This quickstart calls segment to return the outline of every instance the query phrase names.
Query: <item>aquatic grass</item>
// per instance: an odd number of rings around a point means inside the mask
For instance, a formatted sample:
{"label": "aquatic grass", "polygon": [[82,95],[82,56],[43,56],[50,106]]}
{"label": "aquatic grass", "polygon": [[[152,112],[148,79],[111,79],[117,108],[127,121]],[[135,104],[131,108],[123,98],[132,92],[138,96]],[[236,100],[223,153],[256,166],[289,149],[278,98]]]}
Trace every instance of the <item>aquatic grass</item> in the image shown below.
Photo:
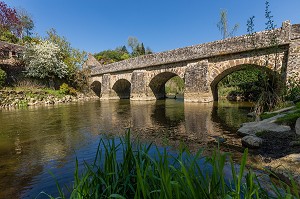
{"label": "aquatic grass", "polygon": [[[203,157],[203,148],[196,153],[191,153],[186,147],[181,147],[177,154],[170,152],[168,148],[160,148],[151,144],[142,144],[137,141],[132,141],[130,135],[130,130],[122,139],[101,139],[98,146],[96,155],[93,163],[84,162],[84,171],[80,173],[78,160],[76,158],[74,177],[74,183],[68,193],[58,186],[59,198],[105,198],[117,198],[121,199],[128,198],[168,198],[172,199],[195,198],[207,198],[211,199],[220,198],[232,198],[236,199],[245,198],[299,198],[296,182],[289,186],[280,180],[278,185],[270,181],[266,183],[272,184],[271,190],[266,190],[262,183],[265,183],[260,176],[250,169],[246,169],[248,150],[246,149],[243,155],[240,165],[234,163],[229,153],[223,153],[216,149],[210,157]],[[229,167],[231,171],[231,175],[229,178],[225,173],[225,167]]]}

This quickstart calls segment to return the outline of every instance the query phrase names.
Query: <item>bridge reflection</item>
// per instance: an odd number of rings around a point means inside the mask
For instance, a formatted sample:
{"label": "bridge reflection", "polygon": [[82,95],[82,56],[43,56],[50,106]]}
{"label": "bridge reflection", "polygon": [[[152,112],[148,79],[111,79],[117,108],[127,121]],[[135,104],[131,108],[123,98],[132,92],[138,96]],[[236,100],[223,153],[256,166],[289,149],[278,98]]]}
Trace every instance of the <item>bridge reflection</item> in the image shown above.
{"label": "bridge reflection", "polygon": [[[78,159],[93,160],[100,136],[108,136],[125,135],[126,129],[131,128],[133,138],[138,138],[144,142],[152,142],[158,145],[166,145],[176,148],[181,143],[185,143],[191,150],[196,150],[203,146],[210,146],[219,137],[232,138],[236,124],[232,120],[238,119],[238,123],[245,122],[248,118],[244,117],[249,110],[241,108],[240,104],[222,103],[217,106],[212,103],[183,103],[183,100],[176,100],[172,99],[152,101],[132,101],[128,100],[119,100],[99,101],[49,107],[39,107],[26,110],[0,111],[0,120],[1,124],[0,133],[0,156],[1,160],[0,167],[5,169],[0,172],[0,186],[5,192],[0,193],[0,198],[11,198],[15,196],[26,197],[26,193],[35,197],[41,190],[45,190],[49,193],[56,190],[51,190],[50,183],[56,184],[48,173],[49,169],[59,173],[59,183],[64,184],[69,182],[73,175],[74,159],[74,150]],[[228,139],[227,143],[231,143],[235,139]],[[29,190],[22,193],[25,188]]]}

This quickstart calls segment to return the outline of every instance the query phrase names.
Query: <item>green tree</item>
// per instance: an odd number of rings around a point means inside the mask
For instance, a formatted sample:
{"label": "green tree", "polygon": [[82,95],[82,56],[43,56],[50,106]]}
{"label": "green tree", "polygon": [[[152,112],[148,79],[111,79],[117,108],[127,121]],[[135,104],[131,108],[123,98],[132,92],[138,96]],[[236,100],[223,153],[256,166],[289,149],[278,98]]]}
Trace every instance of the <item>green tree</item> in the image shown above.
{"label": "green tree", "polygon": [[34,23],[31,16],[30,15],[25,9],[17,9],[17,16],[20,22],[20,24],[19,25],[22,32],[21,37],[22,35],[22,38],[26,36],[28,37],[32,35],[32,31],[34,28]]}
{"label": "green tree", "polygon": [[4,84],[6,80],[7,76],[6,72],[4,70],[0,69],[0,87],[1,89]]}
{"label": "green tree", "polygon": [[118,47],[114,50],[105,50],[95,54],[94,57],[102,64],[108,64],[124,60],[130,58],[128,51],[123,48]]}
{"label": "green tree", "polygon": [[131,49],[133,54],[134,50],[135,52],[137,48],[139,44],[139,43],[138,39],[135,37],[130,36],[128,39],[128,45]]}
{"label": "green tree", "polygon": [[144,43],[140,43],[136,37],[129,37],[128,40],[128,45],[131,49],[132,53],[131,51],[131,56],[134,57],[142,55],[151,54],[153,53],[151,49],[148,46],[145,50]]}
{"label": "green tree", "polygon": [[[260,73],[260,77],[259,82],[260,91],[257,102],[255,106],[255,112],[257,116],[258,116],[265,111],[271,111],[279,105],[282,101],[283,87],[280,75],[277,70],[277,65],[279,61],[278,58],[278,36],[276,35],[276,31],[273,31],[276,27],[273,20],[273,16],[271,14],[269,1],[265,1],[265,12],[266,26],[265,30],[270,31],[266,34],[267,40],[272,47],[267,49],[271,54],[275,54],[275,62],[274,60],[275,65],[274,69],[268,72],[265,70]],[[256,42],[254,35],[254,15],[247,20],[247,30],[252,44],[255,49],[257,41]],[[268,60],[270,56],[266,56],[266,63],[265,67],[268,68],[267,63],[271,60]]]}
{"label": "green tree", "polygon": [[0,28],[0,39],[1,41],[5,41],[11,43],[18,43],[19,41],[18,37],[17,37],[9,31],[8,30],[4,30]]}
{"label": "green tree", "polygon": [[146,47],[145,54],[153,54],[153,52],[150,47]]}
{"label": "green tree", "polygon": [[80,69],[86,58],[86,52],[78,50],[79,49],[72,48],[70,42],[68,42],[66,38],[58,35],[55,29],[51,29],[47,32],[47,36],[45,39],[57,45],[60,49],[62,53],[63,61],[68,67],[68,74],[69,80],[72,80],[77,70]]}

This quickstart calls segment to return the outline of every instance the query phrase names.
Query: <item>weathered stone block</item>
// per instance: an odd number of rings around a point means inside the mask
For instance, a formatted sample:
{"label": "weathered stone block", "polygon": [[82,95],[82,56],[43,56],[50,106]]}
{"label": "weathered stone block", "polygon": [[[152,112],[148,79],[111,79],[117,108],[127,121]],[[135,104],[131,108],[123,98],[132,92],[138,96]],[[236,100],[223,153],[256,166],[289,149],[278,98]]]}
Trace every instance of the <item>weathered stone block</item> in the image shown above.
{"label": "weathered stone block", "polygon": [[243,137],[241,141],[242,141],[242,145],[249,148],[260,148],[263,143],[263,139],[260,138],[255,136],[250,135],[248,136]]}

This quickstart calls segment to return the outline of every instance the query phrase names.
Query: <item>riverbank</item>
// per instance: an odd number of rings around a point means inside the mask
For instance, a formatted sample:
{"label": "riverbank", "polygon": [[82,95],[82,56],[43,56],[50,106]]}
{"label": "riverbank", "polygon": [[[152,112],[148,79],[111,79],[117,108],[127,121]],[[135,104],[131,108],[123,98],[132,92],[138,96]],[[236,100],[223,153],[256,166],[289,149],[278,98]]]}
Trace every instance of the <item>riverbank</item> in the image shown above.
{"label": "riverbank", "polygon": [[242,146],[253,148],[249,152],[259,159],[252,160],[252,166],[257,168],[270,170],[282,179],[288,180],[291,176],[295,180],[299,187],[300,185],[300,179],[299,175],[300,171],[300,137],[299,132],[296,132],[295,124],[298,117],[299,117],[300,105],[298,102],[295,106],[285,108],[272,112],[262,114],[263,120],[255,122],[244,123],[237,133],[242,136],[244,136],[241,140]]}
{"label": "riverbank", "polygon": [[282,133],[266,133],[260,136],[264,141],[264,143],[261,148],[250,152],[261,158],[260,161],[259,166],[273,172],[277,175],[282,179],[287,181],[291,175],[300,187],[300,175],[299,177],[300,169],[300,147],[299,136],[297,136],[294,130],[293,130]]}
{"label": "riverbank", "polygon": [[17,108],[31,106],[43,106],[66,103],[81,101],[85,101],[98,99],[98,97],[91,93],[84,94],[84,93],[77,92],[72,95],[61,94],[58,90],[44,89],[37,89],[19,88],[14,89],[4,89],[0,90],[0,109],[3,108],[7,109],[12,108]]}

